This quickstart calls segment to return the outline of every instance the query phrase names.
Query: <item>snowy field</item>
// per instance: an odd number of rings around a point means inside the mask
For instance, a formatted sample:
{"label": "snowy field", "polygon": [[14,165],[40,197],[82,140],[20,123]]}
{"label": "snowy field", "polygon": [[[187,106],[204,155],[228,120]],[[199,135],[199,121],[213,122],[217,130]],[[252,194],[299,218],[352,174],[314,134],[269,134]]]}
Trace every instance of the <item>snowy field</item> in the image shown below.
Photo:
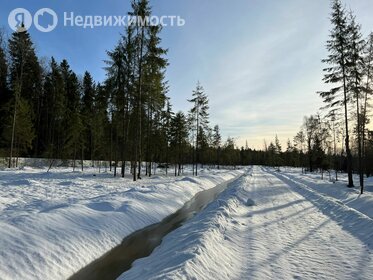
{"label": "snowy field", "polygon": [[29,279],[65,279],[121,242],[123,238],[131,233],[148,225],[158,222],[181,207],[197,193],[240,175],[243,171],[203,171],[198,178],[153,176],[134,183],[129,179],[115,178],[109,173],[97,173],[97,169],[90,169],[84,172],[71,172],[71,169],[54,169],[48,173],[43,169],[22,168],[22,170],[0,171],[0,280]]}
{"label": "snowy field", "polygon": [[320,179],[320,174],[301,174],[300,169],[282,168],[279,173],[270,168],[256,166],[245,171],[206,170],[197,177],[174,177],[156,176],[133,183],[130,179],[114,178],[108,173],[97,173],[96,169],[73,173],[70,169],[54,169],[48,174],[45,169],[24,168],[20,170],[0,171],[0,279],[65,279],[121,242],[123,238],[136,230],[157,222],[180,208],[198,192],[211,188],[222,182],[238,177],[214,202],[182,226],[167,235],[150,256],[136,261],[130,270],[121,275],[119,279],[314,279],[373,279],[373,203],[372,182],[368,180],[365,194],[360,196],[357,188],[351,189],[346,188],[345,176],[340,175],[341,181],[335,183]]}

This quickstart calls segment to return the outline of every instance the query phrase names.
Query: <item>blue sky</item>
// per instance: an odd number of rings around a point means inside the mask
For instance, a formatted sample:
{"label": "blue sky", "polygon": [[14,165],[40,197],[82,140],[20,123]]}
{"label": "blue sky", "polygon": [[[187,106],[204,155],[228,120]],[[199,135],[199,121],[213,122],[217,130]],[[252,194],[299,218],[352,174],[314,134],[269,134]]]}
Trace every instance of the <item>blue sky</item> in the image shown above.
{"label": "blue sky", "polygon": [[[179,15],[187,21],[184,27],[165,27],[162,32],[163,46],[169,49],[168,57],[170,65],[166,74],[170,85],[170,96],[175,110],[189,110],[189,105],[187,101],[198,80],[202,83],[210,99],[211,125],[219,124],[225,138],[229,136],[236,138],[238,145],[244,145],[246,139],[250,147],[263,148],[263,139],[272,140],[277,134],[284,143],[298,131],[304,116],[315,113],[322,104],[316,92],[323,89],[321,59],[326,57],[325,45],[330,27],[329,20],[329,0],[234,0],[151,0],[154,15]],[[82,75],[85,70],[89,70],[97,81],[105,79],[104,62],[106,51],[112,49],[124,29],[117,27],[101,27],[90,29],[63,26],[63,12],[72,12],[76,15],[125,15],[130,9],[130,1],[116,0],[80,0],[47,0],[16,0],[10,1],[0,0],[0,24],[11,34],[7,21],[9,12],[15,8],[26,8],[33,13],[44,7],[52,8],[58,14],[60,23],[52,33],[42,33],[32,27],[30,31],[39,56],[54,56],[58,61],[66,57],[75,72]],[[364,35],[373,30],[373,0],[345,0],[346,5],[354,11],[363,27]]]}

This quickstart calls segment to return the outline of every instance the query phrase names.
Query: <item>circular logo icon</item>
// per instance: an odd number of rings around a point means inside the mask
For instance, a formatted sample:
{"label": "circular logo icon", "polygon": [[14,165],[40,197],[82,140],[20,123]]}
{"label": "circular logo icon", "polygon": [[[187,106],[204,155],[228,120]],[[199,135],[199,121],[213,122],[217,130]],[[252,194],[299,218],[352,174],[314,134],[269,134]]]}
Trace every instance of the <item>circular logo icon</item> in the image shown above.
{"label": "circular logo icon", "polygon": [[27,30],[31,27],[32,23],[32,16],[29,11],[23,8],[17,8],[13,10],[9,13],[8,19],[8,23],[10,27],[13,31],[23,32]]}
{"label": "circular logo icon", "polygon": [[56,13],[56,12],[49,8],[42,8],[35,13],[34,18],[34,24],[37,29],[42,32],[49,32],[53,31],[56,27],[58,23],[58,17]]}

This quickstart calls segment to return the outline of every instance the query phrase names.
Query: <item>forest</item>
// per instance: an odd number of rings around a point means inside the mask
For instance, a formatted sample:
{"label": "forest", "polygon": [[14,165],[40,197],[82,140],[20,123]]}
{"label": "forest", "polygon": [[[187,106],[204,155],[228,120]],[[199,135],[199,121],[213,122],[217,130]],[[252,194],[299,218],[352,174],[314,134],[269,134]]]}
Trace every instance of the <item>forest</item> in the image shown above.
{"label": "forest", "polygon": [[[3,31],[0,35],[0,156],[6,159],[8,168],[17,166],[19,157],[48,158],[52,166],[55,159],[70,161],[72,168],[83,168],[83,160],[91,160],[93,165],[103,161],[108,162],[115,176],[125,176],[126,164],[130,165],[133,180],[152,175],[154,165],[166,168],[174,167],[171,172],[180,175],[185,164],[193,164],[193,173],[198,174],[198,167],[211,166],[267,165],[276,167],[285,166],[303,167],[305,172],[322,171],[335,171],[335,179],[338,180],[338,172],[348,172],[348,186],[354,186],[352,174],[357,172],[360,176],[359,184],[363,193],[364,175],[369,176],[373,173],[373,133],[369,128],[371,109],[373,58],[373,32],[367,36],[362,35],[361,27],[353,12],[346,9],[340,0],[333,0],[330,35],[326,45],[329,55],[321,61],[325,64],[323,82],[329,86],[329,91],[317,92],[326,104],[313,115],[304,117],[303,125],[293,139],[288,139],[286,147],[282,147],[275,131],[273,141],[264,141],[262,150],[251,149],[247,142],[244,148],[238,146],[233,137],[223,140],[219,125],[211,125],[209,119],[209,98],[201,83],[196,83],[195,90],[191,89],[189,112],[174,112],[168,93],[168,83],[165,76],[168,65],[167,50],[161,46],[161,26],[134,23],[126,27],[117,44],[108,52],[105,62],[106,80],[96,82],[90,73],[74,73],[67,60],[57,61],[52,57],[48,60],[38,57],[33,40],[28,32],[23,29],[8,36]],[[129,14],[144,18],[151,16],[152,11],[148,0],[134,0]]]}

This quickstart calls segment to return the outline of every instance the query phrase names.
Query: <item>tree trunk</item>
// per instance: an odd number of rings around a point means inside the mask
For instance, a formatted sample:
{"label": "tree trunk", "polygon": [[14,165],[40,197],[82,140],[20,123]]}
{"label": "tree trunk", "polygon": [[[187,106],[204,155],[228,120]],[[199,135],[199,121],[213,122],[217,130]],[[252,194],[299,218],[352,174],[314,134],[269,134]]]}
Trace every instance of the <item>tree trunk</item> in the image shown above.
{"label": "tree trunk", "polygon": [[141,29],[140,51],[139,62],[139,72],[138,93],[138,98],[139,98],[138,102],[139,108],[138,107],[139,113],[138,111],[139,115],[138,117],[139,121],[138,138],[139,136],[138,143],[138,147],[139,145],[138,152],[138,171],[137,178],[141,180],[141,164],[142,158],[141,160],[142,154],[142,109],[141,111],[142,103],[142,69],[143,51],[144,39],[145,33],[144,26],[142,26]]}
{"label": "tree trunk", "polygon": [[361,126],[360,115],[359,100],[359,96],[357,91],[356,95],[357,113],[357,125],[358,143],[358,163],[359,175],[360,181],[361,193],[363,193],[364,185],[364,180],[362,166],[362,154],[361,135]]}
{"label": "tree trunk", "polygon": [[81,151],[81,170],[83,173],[84,169],[84,147],[82,144]]}
{"label": "tree trunk", "polygon": [[76,144],[74,141],[73,159],[73,172],[75,172],[76,164]]}
{"label": "tree trunk", "polygon": [[14,143],[15,133],[16,125],[17,107],[17,97],[16,95],[15,104],[14,112],[13,116],[12,133],[11,141],[10,154],[8,168],[11,168],[12,166],[12,161],[13,153]]}
{"label": "tree trunk", "polygon": [[[352,173],[352,156],[349,143],[349,139],[348,120],[348,115],[347,96],[346,75],[345,69],[344,65],[342,65],[343,77],[343,83],[344,99],[344,103],[345,123],[346,135],[345,142],[347,158],[347,163],[348,183],[348,187],[354,187]],[[344,57],[342,55],[342,61],[345,61]]]}
{"label": "tree trunk", "polygon": [[109,169],[111,173],[112,169],[112,154],[113,138],[113,119],[111,120],[110,131],[110,150],[109,161],[110,159],[109,165]]}
{"label": "tree trunk", "polygon": [[[363,173],[366,168],[366,146],[365,129],[367,121],[367,111],[368,99],[368,95],[370,80],[370,75],[371,77],[370,70],[370,64],[369,62],[368,68],[366,86],[366,88],[364,100],[363,118],[362,131],[362,158],[363,156],[362,163],[362,167]],[[363,190],[363,186],[361,189],[361,194],[363,194],[364,188]]]}

